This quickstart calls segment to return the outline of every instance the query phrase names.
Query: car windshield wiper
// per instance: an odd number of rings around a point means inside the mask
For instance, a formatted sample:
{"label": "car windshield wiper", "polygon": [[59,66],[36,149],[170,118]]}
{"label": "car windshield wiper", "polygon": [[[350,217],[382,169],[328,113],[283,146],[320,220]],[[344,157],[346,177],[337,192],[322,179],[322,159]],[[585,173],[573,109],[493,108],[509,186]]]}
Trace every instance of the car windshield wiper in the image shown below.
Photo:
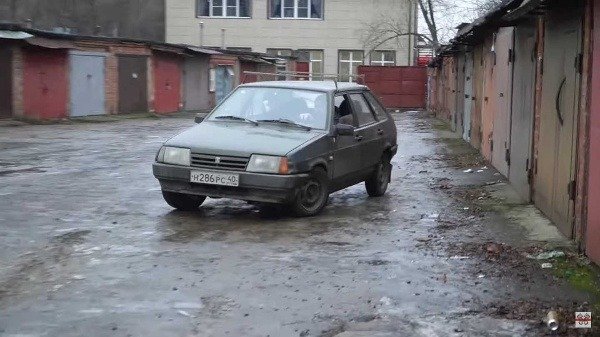
{"label": "car windshield wiper", "polygon": [[303,128],[308,131],[312,130],[312,128],[310,126],[299,124],[291,120],[287,119],[267,119],[265,120],[258,120],[257,122],[273,123],[277,123],[295,126],[298,127]]}
{"label": "car windshield wiper", "polygon": [[253,120],[238,116],[228,115],[224,115],[226,116],[218,116],[214,118],[217,119],[222,119],[233,120],[244,121],[250,123],[251,123],[257,126],[259,125],[258,122]]}

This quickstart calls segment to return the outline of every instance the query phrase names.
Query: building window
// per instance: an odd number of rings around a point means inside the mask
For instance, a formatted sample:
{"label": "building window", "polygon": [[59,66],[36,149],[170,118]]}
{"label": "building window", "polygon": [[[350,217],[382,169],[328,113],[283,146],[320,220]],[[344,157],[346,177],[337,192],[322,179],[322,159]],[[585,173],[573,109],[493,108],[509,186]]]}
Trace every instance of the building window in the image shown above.
{"label": "building window", "polygon": [[374,66],[395,66],[395,51],[373,51],[371,54],[370,60],[370,64]]}
{"label": "building window", "polygon": [[322,80],[323,76],[322,77],[324,66],[324,50],[299,50],[298,52],[302,59],[307,61],[309,64],[309,80]]}
{"label": "building window", "polygon": [[323,19],[323,0],[270,0],[269,13],[269,18],[299,19]]}
{"label": "building window", "polygon": [[338,72],[340,76],[340,81],[353,81],[354,76],[358,74],[358,66],[363,64],[364,55],[364,51],[354,50],[339,50],[339,57]]}
{"label": "building window", "polygon": [[[276,60],[276,73],[283,73],[287,72],[287,57],[291,57],[293,53],[292,49],[283,49],[267,48],[267,54],[278,57],[284,57]],[[277,77],[278,80],[286,80],[288,76],[282,75]]]}
{"label": "building window", "polygon": [[250,17],[250,0],[197,0],[197,17],[221,17],[225,18],[230,17]]}

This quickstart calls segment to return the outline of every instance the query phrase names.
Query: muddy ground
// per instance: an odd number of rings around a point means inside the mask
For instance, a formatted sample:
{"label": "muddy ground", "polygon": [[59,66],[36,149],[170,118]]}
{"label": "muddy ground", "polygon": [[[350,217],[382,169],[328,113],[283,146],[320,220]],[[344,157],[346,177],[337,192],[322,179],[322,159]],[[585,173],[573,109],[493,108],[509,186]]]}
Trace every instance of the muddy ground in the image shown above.
{"label": "muddy ground", "polygon": [[[463,336],[542,336],[549,333],[542,320],[550,309],[561,314],[561,335],[593,335],[590,331],[572,329],[575,311],[589,311],[598,308],[598,280],[593,266],[575,254],[572,245],[534,208],[521,202],[502,177],[440,122],[419,111],[396,114],[400,148],[394,161],[393,181],[385,198],[369,199],[362,184],[334,194],[322,215],[302,220],[282,214],[263,214],[255,207],[240,201],[210,200],[197,212],[176,212],[163,203],[157,181],[152,177],[151,164],[162,141],[193,124],[192,118],[133,119],[106,123],[76,123],[64,125],[0,126],[0,336]],[[529,258],[554,249],[567,255],[545,261]],[[542,269],[542,263],[552,263],[552,268]]]}

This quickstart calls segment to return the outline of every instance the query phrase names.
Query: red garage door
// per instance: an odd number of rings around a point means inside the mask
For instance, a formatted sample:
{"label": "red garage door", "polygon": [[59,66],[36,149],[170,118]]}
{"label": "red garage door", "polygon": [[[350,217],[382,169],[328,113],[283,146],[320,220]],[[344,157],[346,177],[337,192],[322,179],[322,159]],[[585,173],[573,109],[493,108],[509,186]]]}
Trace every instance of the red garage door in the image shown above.
{"label": "red garage door", "polygon": [[396,67],[369,66],[359,66],[358,73],[365,76],[365,83],[382,101],[387,108],[426,108],[426,102],[427,67],[421,67],[400,66]]}
{"label": "red garage door", "polygon": [[23,105],[24,103],[24,115],[30,118],[37,119],[45,119],[62,118],[66,117],[67,102],[68,98],[67,91],[67,53],[61,50],[41,49],[32,49],[24,52]]}
{"label": "red garage door", "polygon": [[153,59],[154,61],[154,72],[155,94],[154,100],[155,110],[158,113],[166,113],[175,112],[180,109],[181,97],[181,83],[182,79],[181,60],[177,57],[173,57],[165,55],[155,55]]}

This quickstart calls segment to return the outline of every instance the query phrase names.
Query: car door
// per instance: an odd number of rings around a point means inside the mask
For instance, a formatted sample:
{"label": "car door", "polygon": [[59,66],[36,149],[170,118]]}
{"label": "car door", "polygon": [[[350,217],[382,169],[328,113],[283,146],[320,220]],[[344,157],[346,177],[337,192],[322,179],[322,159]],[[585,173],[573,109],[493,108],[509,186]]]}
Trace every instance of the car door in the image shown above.
{"label": "car door", "polygon": [[362,93],[358,92],[347,95],[350,99],[355,117],[357,128],[355,134],[355,139],[358,143],[358,147],[360,152],[361,162],[360,168],[362,171],[367,170],[375,166],[380,161],[382,153],[382,143],[381,133],[382,129],[375,117],[371,108]]}
{"label": "car door", "polygon": [[[360,142],[358,138],[354,136],[346,136],[336,135],[333,139],[334,144],[333,149],[333,178],[342,185],[347,185],[347,182],[354,179],[361,166],[360,150],[358,146]],[[357,126],[349,97],[344,94],[339,94],[334,97],[334,124],[347,124],[355,127]]]}

